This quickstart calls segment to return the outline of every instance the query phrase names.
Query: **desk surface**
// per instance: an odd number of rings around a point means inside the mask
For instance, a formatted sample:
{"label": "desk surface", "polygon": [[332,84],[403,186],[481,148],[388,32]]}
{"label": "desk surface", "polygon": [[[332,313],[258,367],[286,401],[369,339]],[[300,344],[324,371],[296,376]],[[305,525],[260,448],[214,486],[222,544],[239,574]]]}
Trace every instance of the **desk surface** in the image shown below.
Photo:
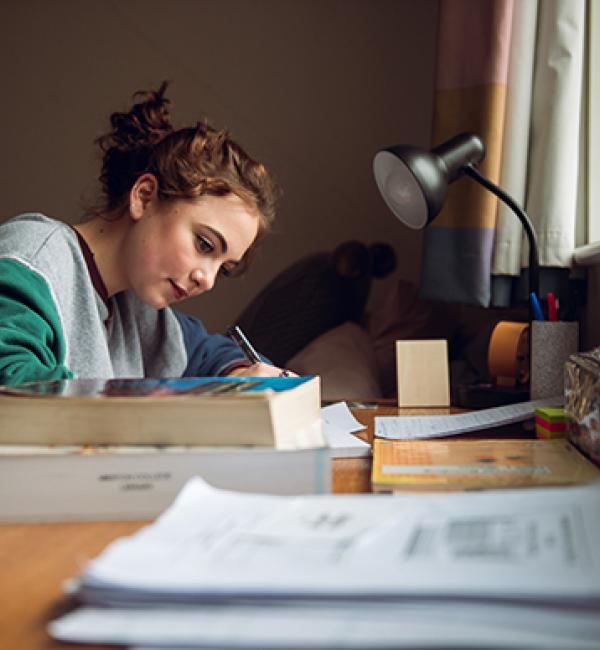
{"label": "desk surface", "polygon": [[[23,650],[67,647],[50,639],[45,630],[47,622],[57,616],[69,606],[62,594],[62,585],[65,580],[78,574],[86,560],[99,554],[106,545],[115,538],[132,533],[148,522],[140,521],[119,521],[46,524],[0,524],[0,592],[3,596],[0,611],[0,647]],[[370,492],[370,458],[334,459],[333,464],[333,489],[334,493]],[[449,414],[451,409],[400,409],[390,406],[380,406],[376,409],[355,409],[354,414],[367,428],[362,437],[372,440],[374,415]],[[92,646],[70,646],[69,647],[91,648]]]}

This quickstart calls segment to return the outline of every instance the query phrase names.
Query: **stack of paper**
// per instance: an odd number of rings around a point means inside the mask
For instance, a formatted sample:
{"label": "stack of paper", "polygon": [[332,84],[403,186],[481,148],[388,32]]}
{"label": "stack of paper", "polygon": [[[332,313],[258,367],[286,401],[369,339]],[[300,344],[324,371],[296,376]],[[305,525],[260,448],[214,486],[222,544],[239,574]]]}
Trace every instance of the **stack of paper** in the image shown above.
{"label": "stack of paper", "polygon": [[288,497],[248,495],[216,490],[196,478],[187,484],[174,504],[155,523],[131,537],[117,540],[87,567],[80,580],[77,595],[87,605],[50,624],[50,632],[56,639],[81,642],[199,647],[256,648],[385,648],[420,647],[597,649],[600,632],[600,486],[521,491],[395,496],[364,495]]}

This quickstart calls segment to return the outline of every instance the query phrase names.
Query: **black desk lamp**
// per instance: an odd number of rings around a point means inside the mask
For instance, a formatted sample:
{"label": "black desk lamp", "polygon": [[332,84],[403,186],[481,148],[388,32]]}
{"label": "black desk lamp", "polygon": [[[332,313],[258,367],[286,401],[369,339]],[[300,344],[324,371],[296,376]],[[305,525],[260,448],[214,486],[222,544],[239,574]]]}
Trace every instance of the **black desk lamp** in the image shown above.
{"label": "black desk lamp", "polygon": [[480,138],[472,133],[463,133],[434,148],[430,152],[409,146],[397,145],[378,152],[374,157],[373,166],[375,178],[379,189],[387,205],[397,218],[410,228],[419,229],[426,227],[437,215],[444,203],[449,184],[467,174],[493,193],[510,207],[522,223],[529,241],[529,294],[533,293],[538,297],[539,285],[539,266],[536,236],[529,217],[509,195],[478,172],[475,166],[485,158],[485,147]]}

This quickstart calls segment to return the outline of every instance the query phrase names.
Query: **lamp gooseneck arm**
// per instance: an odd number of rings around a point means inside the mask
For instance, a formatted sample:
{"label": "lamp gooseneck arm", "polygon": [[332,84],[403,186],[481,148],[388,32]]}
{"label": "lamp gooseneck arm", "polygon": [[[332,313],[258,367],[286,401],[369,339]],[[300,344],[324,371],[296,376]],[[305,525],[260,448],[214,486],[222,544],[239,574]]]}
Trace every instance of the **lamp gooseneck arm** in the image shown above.
{"label": "lamp gooseneck arm", "polygon": [[505,192],[485,177],[481,175],[473,165],[468,164],[464,166],[464,173],[472,178],[489,190],[510,207],[517,216],[522,224],[528,240],[529,246],[529,294],[534,293],[539,297],[539,263],[537,241],[533,226],[528,216],[522,208]]}

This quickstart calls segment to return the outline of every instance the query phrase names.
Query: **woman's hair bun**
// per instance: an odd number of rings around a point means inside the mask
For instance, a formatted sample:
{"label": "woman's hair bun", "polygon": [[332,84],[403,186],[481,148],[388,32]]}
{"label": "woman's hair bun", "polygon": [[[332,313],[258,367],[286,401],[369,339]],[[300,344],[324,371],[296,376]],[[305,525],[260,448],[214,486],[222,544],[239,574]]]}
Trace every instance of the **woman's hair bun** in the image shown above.
{"label": "woman's hair bun", "polygon": [[169,113],[170,100],[164,96],[168,85],[167,80],[155,91],[137,91],[133,96],[134,101],[137,100],[128,112],[115,112],[110,117],[112,130],[96,139],[96,142],[104,153],[100,180],[105,194],[109,200],[109,209],[114,208],[131,185],[131,181],[141,174],[147,167],[154,148],[157,144],[173,131]]}
{"label": "woman's hair bun", "polygon": [[157,91],[137,91],[133,96],[134,100],[138,100],[128,112],[115,112],[110,117],[112,131],[98,138],[97,142],[104,151],[108,151],[111,147],[128,148],[139,148],[143,146],[153,146],[173,130],[170,120],[169,110],[170,100],[164,96],[169,83],[165,81]]}

